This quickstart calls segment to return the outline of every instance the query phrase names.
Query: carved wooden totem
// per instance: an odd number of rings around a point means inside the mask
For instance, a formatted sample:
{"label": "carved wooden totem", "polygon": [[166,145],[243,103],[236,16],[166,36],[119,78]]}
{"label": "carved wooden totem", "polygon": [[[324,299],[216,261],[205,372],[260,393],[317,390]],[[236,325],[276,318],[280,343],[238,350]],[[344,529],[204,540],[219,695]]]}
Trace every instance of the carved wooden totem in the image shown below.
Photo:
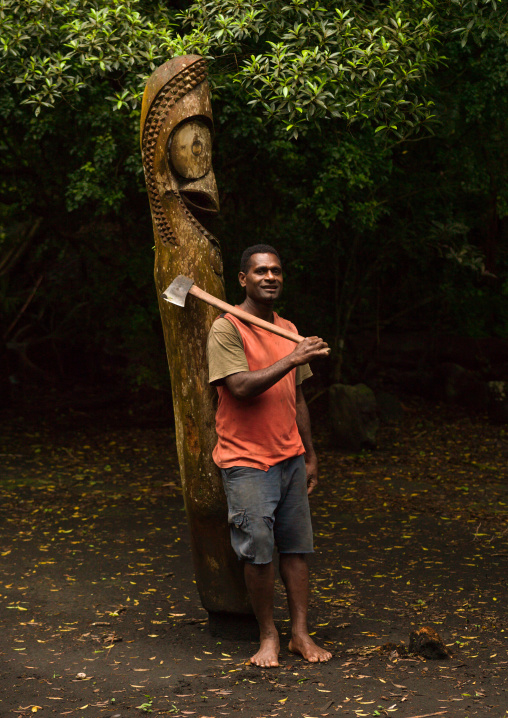
{"label": "carved wooden totem", "polygon": [[241,566],[231,548],[227,523],[227,511],[220,474],[211,457],[216,440],[212,391],[207,380],[206,337],[218,311],[189,295],[184,309],[161,300],[160,295],[179,273],[192,278],[199,287],[220,298],[225,298],[220,248],[217,239],[200,224],[219,210],[217,189],[211,161],[213,123],[205,61],[197,55],[173,58],[157,69],[150,78],[144,92],[141,123],[141,148],[155,236],[155,276],[171,378],[179,462],[186,509],[190,528],[197,587],[204,607],[212,614],[247,614],[251,612],[242,576]]}

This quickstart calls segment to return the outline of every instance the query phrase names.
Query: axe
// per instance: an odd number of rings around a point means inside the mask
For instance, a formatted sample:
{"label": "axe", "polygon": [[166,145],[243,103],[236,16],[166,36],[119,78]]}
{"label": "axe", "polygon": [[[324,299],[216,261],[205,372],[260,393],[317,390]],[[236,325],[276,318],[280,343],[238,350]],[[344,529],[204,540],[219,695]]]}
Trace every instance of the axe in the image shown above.
{"label": "axe", "polygon": [[213,296],[196,286],[193,280],[180,274],[161,295],[165,300],[178,306],[184,307],[187,295],[190,294],[210,305],[229,313],[243,321],[252,324],[296,343],[302,342],[304,337],[271,323],[261,319],[227,303]]}

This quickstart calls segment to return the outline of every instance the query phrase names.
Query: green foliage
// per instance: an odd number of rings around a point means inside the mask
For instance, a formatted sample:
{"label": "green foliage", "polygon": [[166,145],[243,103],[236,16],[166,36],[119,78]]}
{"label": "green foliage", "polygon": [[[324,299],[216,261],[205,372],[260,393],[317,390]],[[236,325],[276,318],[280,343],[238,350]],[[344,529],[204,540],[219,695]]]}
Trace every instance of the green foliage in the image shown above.
{"label": "green foliage", "polygon": [[234,58],[234,69],[225,72],[249,92],[249,105],[261,108],[266,116],[283,125],[293,138],[325,119],[376,123],[378,132],[388,130],[400,136],[408,136],[433,118],[433,104],[422,92],[422,82],[428,73],[445,60],[441,43],[449,32],[460,33],[464,43],[472,31],[485,37],[489,33],[506,33],[506,26],[498,15],[498,0],[418,0],[398,0],[350,3],[345,1],[269,0],[197,0],[183,15],[188,27],[202,36],[208,54]]}
{"label": "green foliage", "polygon": [[112,165],[116,159],[116,143],[110,133],[106,135],[98,135],[95,139],[96,146],[91,160],[84,163],[76,171],[69,173],[69,184],[67,190],[67,199],[66,206],[69,211],[76,209],[86,202],[95,202],[103,211],[111,208],[118,207],[123,197],[126,178],[121,176],[118,182],[107,182],[114,174]]}
{"label": "green foliage", "polygon": [[146,713],[150,713],[152,712],[153,700],[148,694],[144,696],[148,699],[136,708],[140,709],[142,712]]}
{"label": "green foliage", "polygon": [[[208,38],[209,52],[239,55],[236,78],[250,94],[249,104],[261,107],[266,115],[284,124],[291,136],[297,137],[299,130],[307,129],[323,119],[338,118],[350,122],[363,119],[371,120],[396,130],[401,122],[407,130],[432,115],[431,105],[415,95],[415,86],[439,60],[438,32],[432,11],[422,3],[391,2],[380,4],[357,3],[353,11],[347,2],[305,2],[298,0],[290,2],[244,2],[199,0],[184,14],[190,25]],[[254,50],[254,54],[246,55],[248,46]]]}
{"label": "green foliage", "polygon": [[[0,147],[3,159],[0,175],[0,275],[1,327],[15,374],[30,362],[43,371],[108,376],[120,371],[134,382],[161,386],[166,380],[160,323],[152,283],[152,230],[139,153],[139,101],[148,74],[173,54],[196,52],[210,57],[216,135],[214,160],[223,211],[212,229],[222,242],[229,299],[239,300],[236,278],[238,258],[245,245],[264,240],[280,248],[287,272],[283,310],[295,320],[303,333],[319,333],[331,341],[338,357],[349,338],[362,331],[431,326],[440,331],[506,336],[507,236],[508,199],[506,18],[498,0],[443,0],[344,2],[218,0],[163,4],[146,0],[64,0],[0,0],[1,30],[0,61]],[[301,302],[302,286],[312,302]],[[421,132],[432,123],[433,138]]]}
{"label": "green foliage", "polygon": [[24,102],[34,106],[37,115],[43,107],[52,107],[65,96],[71,98],[86,88],[101,85],[115,108],[135,107],[139,104],[147,75],[173,54],[185,54],[193,49],[194,38],[192,34],[185,40],[174,33],[174,11],[152,3],[139,0],[72,0],[56,3],[51,0],[0,0],[0,17],[2,25],[0,71],[5,83],[12,79],[18,87]]}
{"label": "green foliage", "polygon": [[[433,116],[432,103],[418,91],[427,73],[443,60],[440,42],[447,31],[460,32],[464,42],[470,33],[505,32],[497,11],[500,0],[399,0],[350,3],[338,1],[276,0],[197,0],[185,12],[141,0],[70,0],[56,4],[48,0],[0,0],[0,17],[2,24],[0,71],[4,83],[15,82],[25,103],[34,105],[36,114],[66,97],[71,98],[88,87],[100,85],[115,109],[138,107],[147,75],[168,57],[195,52],[213,57],[224,56],[235,59],[224,73],[226,82],[238,81],[249,94],[251,104],[286,127],[292,136],[324,119],[340,118],[349,122],[364,120],[378,123],[377,132],[386,129],[407,135]],[[188,34],[175,32],[183,19]]]}
{"label": "green foliage", "polygon": [[[221,227],[220,236],[235,238],[226,245],[238,256],[241,245],[259,239],[270,241],[281,250],[288,272],[285,304],[303,332],[321,333],[333,343],[338,353],[349,337],[366,330],[430,327],[439,332],[506,336],[506,322],[501,290],[507,275],[505,200],[507,187],[506,67],[504,42],[493,39],[480,46],[462,48],[459,36],[453,35],[445,48],[451,60],[428,82],[426,90],[434,102],[440,119],[435,136],[412,143],[387,143],[380,135],[365,130],[352,132],[339,123],[320,133],[308,133],[295,143],[281,141],[278,134],[255,125],[251,115],[241,119],[232,108],[230,96],[224,98],[228,120],[219,126],[219,149],[223,152],[221,137],[230,138],[233,118],[237,120],[235,143],[223,159],[225,169],[219,168],[220,185],[225,187],[234,213]],[[241,146],[241,158],[248,166],[248,192],[233,189],[247,183],[231,156]],[[302,286],[312,302],[301,302]],[[245,136],[238,136],[238,127],[245,127]],[[234,287],[234,265],[229,284]]]}
{"label": "green foliage", "polygon": [[379,188],[388,181],[391,171],[391,152],[383,143],[379,142],[370,134],[336,136],[336,143],[326,142],[326,150],[322,155],[317,176],[312,184],[312,192],[302,200],[302,208],[314,214],[324,227],[328,228],[341,217],[348,217],[348,223],[358,231],[365,231],[374,228],[387,210],[379,198]]}

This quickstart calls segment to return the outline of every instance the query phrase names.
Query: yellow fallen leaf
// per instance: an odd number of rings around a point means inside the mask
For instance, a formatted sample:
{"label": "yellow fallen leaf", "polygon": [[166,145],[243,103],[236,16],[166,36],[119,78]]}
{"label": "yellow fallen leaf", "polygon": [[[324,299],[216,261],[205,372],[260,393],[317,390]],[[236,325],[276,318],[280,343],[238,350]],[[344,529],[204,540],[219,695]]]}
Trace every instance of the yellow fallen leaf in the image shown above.
{"label": "yellow fallen leaf", "polygon": [[283,704],[287,701],[288,697],[285,698],[278,701],[279,703]]}

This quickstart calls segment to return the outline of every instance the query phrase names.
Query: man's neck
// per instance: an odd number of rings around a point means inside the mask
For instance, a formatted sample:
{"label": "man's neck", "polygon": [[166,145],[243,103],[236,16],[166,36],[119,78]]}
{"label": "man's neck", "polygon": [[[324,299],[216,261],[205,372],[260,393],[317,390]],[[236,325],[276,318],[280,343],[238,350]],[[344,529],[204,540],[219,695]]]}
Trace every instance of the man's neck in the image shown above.
{"label": "man's neck", "polygon": [[253,301],[250,297],[246,297],[246,299],[239,305],[241,309],[257,317],[269,322],[273,323],[274,320],[273,315],[273,308],[271,304],[260,303]]}

